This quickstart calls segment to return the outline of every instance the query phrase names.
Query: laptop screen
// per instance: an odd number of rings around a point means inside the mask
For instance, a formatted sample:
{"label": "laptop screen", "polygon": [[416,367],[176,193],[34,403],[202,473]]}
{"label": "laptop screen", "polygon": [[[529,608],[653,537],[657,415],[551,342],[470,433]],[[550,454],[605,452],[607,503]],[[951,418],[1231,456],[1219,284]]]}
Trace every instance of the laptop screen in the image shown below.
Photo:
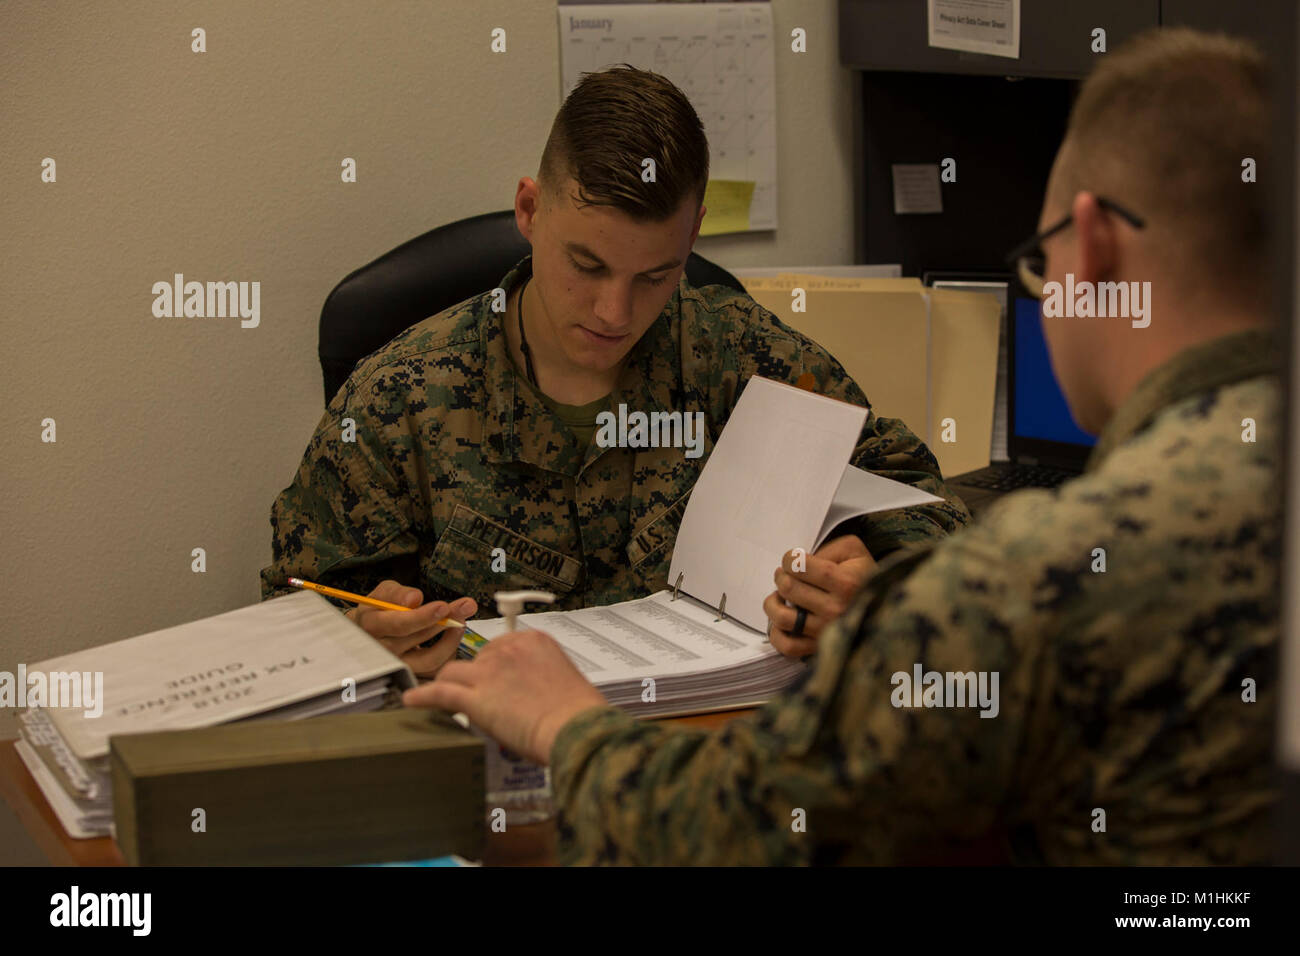
{"label": "laptop screen", "polygon": [[1082,463],[1096,439],[1079,428],[1075,422],[1053,372],[1042,330],[1039,299],[1016,297],[1015,302],[1011,376],[1012,390],[1012,437],[1021,452],[1047,459],[1059,457]]}

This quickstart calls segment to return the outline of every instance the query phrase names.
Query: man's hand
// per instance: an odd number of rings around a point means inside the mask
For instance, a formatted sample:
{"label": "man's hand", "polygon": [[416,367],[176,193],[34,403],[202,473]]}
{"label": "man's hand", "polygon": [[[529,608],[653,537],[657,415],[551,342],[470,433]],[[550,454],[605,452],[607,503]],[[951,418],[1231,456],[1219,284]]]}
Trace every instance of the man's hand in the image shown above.
{"label": "man's hand", "polygon": [[[447,617],[463,621],[477,613],[476,601],[466,596],[451,603],[436,601],[422,605],[423,596],[419,589],[405,587],[392,580],[384,580],[367,596],[416,609],[409,611],[384,610],[363,605],[351,609],[345,615],[407,664],[417,676],[432,676],[447,661],[454,656],[464,629],[443,627],[437,623]],[[429,649],[418,646],[440,634],[441,638]]]}
{"label": "man's hand", "polygon": [[471,722],[509,749],[538,764],[547,766],[555,739],[565,723],[585,709],[608,704],[604,697],[581,675],[554,639],[541,631],[523,631],[503,635],[488,642],[474,660],[449,662],[432,682],[405,692],[403,702],[408,706],[436,708],[451,712],[464,712]]}
{"label": "man's hand", "polygon": [[[786,552],[781,565],[773,574],[777,589],[765,599],[763,607],[769,619],[768,640],[784,655],[796,658],[807,656],[816,650],[817,638],[827,625],[845,611],[876,568],[875,561],[861,540],[853,534],[828,540],[815,554],[804,557],[805,570],[794,571],[795,551]],[[792,635],[798,612],[791,604],[807,611],[805,622],[800,636]]]}

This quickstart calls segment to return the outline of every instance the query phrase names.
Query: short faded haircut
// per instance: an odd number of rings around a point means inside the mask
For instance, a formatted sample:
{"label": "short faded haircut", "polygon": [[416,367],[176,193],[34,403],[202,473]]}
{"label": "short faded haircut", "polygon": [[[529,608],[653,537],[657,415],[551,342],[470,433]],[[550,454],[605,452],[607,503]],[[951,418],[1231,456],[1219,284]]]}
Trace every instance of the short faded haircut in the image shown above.
{"label": "short faded haircut", "polygon": [[[538,176],[542,190],[552,197],[565,178],[575,180],[580,204],[613,206],[639,221],[663,221],[672,216],[689,197],[698,207],[703,200],[709,167],[709,149],[702,122],[684,93],[663,76],[624,64],[604,71],[584,74],[557,114],[543,153]],[[655,182],[642,181],[643,159],[654,159]]]}
{"label": "short faded haircut", "polygon": [[1242,294],[1263,296],[1269,292],[1269,191],[1264,184],[1243,182],[1243,159],[1255,159],[1259,178],[1278,175],[1270,163],[1270,71],[1262,52],[1246,40],[1182,28],[1149,29],[1102,58],[1083,84],[1071,114],[1051,200],[1065,209],[1079,190],[1107,196],[1145,218],[1149,232],[1170,257],[1171,273],[1198,282],[1211,281]]}

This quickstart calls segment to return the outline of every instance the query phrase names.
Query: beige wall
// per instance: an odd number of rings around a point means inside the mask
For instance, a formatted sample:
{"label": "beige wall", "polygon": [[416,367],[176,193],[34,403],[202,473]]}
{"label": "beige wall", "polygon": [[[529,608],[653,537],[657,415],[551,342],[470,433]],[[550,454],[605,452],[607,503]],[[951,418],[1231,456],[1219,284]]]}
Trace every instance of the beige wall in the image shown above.
{"label": "beige wall", "polygon": [[[535,0],[396,3],[222,2],[189,14],[161,4],[7,3],[0,7],[0,302],[5,341],[0,578],[8,598],[0,627],[0,670],[256,602],[259,569],[270,561],[268,508],[291,477],[323,407],[315,328],[324,296],[348,271],[443,222],[510,206],[517,177],[532,174],[560,96],[555,5]],[[701,240],[696,250],[726,266],[852,262],[850,74],[837,65],[835,4],[829,0],[774,0],[776,37],[804,26],[810,52],[792,55],[787,40],[776,47],[780,231]],[[179,272],[195,280],[261,281],[261,326],[244,330],[236,319],[155,319],[151,286]],[[506,27],[508,53],[489,53],[489,30]],[[338,181],[343,157],[358,160],[359,183]],[[47,155],[57,161],[57,184],[40,182],[40,164]],[[205,27],[208,53],[190,53],[190,30]],[[191,549],[206,548],[207,573],[191,572]],[[57,443],[40,441],[41,420],[57,422]],[[9,713],[0,713],[0,737],[13,735]]]}

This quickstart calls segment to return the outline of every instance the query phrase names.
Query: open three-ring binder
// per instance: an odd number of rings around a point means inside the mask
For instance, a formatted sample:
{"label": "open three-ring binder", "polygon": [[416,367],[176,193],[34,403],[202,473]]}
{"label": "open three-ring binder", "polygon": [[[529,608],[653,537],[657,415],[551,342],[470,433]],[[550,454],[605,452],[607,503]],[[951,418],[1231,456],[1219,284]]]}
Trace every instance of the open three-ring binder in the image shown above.
{"label": "open three-ring binder", "polygon": [[[867,409],[754,376],[746,384],[689,498],[676,539],[669,575],[670,587],[641,599],[606,606],[520,615],[517,627],[545,631],[557,640],[580,671],[615,705],[646,717],[755,706],[798,679],[805,665],[780,655],[768,641],[764,599],[775,590],[773,575],[788,550],[801,546],[811,555],[844,520],[861,515],[943,500],[919,489],[869,473],[848,464],[868,415]],[[488,640],[505,632],[504,619],[472,622],[472,631]]]}

